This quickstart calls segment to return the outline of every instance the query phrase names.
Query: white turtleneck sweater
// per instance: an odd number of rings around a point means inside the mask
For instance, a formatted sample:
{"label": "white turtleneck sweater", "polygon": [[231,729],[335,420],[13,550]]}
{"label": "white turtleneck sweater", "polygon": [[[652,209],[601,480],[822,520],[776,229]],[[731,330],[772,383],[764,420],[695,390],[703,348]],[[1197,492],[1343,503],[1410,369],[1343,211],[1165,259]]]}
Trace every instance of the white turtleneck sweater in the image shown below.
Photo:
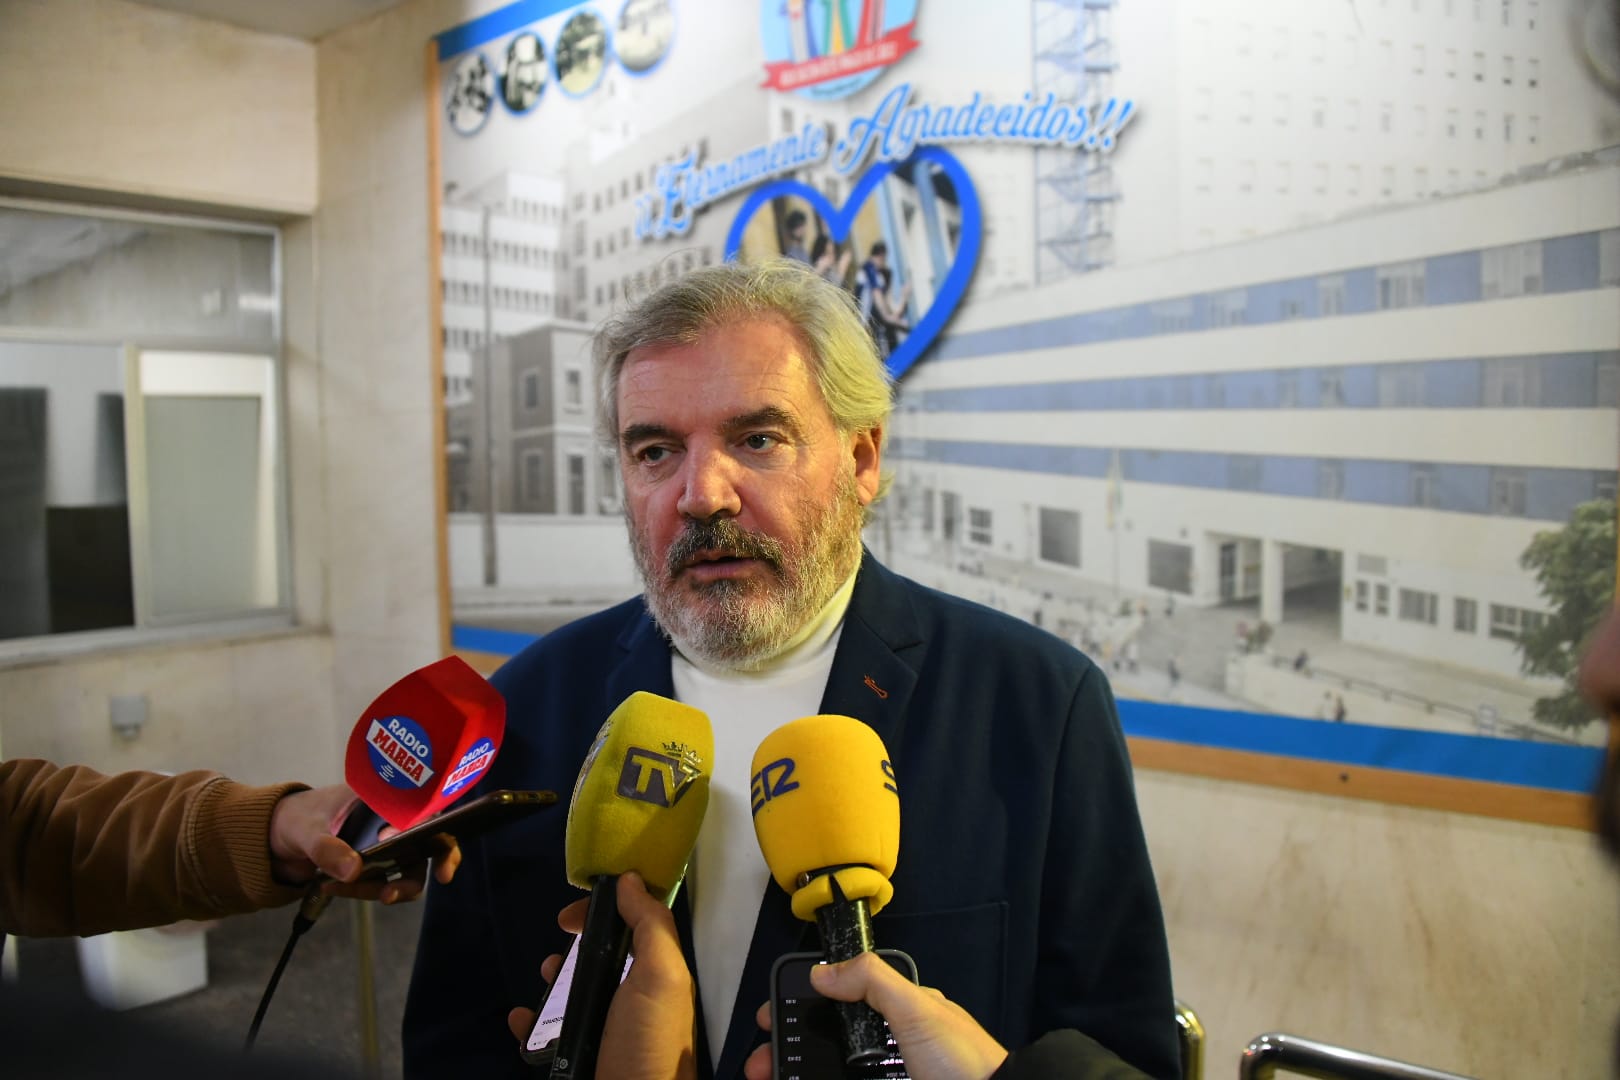
{"label": "white turtleneck sweater", "polygon": [[754,752],[765,736],[788,721],[818,713],[856,578],[852,574],[816,617],[763,670],[744,673],[714,670],[675,652],[671,661],[675,698],[709,714],[715,737],[715,757],[711,773],[710,797],[687,882],[693,914],[697,975],[703,987],[703,1018],[712,1060],[720,1055],[769,872],[755,838],[750,807],[751,765]]}

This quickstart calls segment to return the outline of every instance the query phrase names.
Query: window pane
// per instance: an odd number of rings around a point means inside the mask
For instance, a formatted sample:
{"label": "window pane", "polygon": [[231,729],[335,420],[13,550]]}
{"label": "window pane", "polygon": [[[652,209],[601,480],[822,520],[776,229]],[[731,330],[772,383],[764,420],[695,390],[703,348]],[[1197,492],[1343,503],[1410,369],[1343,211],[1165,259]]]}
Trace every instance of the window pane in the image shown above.
{"label": "window pane", "polygon": [[991,510],[982,508],[969,508],[969,542],[980,545],[988,546],[993,542]]}
{"label": "window pane", "polygon": [[268,343],[275,337],[279,299],[275,282],[274,234],[181,226],[145,220],[126,220],[0,207],[0,325],[133,335],[198,336]]}
{"label": "window pane", "polygon": [[1079,512],[1042,507],[1039,511],[1040,545],[1040,556],[1042,560],[1078,568],[1080,564],[1080,517]]}
{"label": "window pane", "polygon": [[101,346],[0,342],[0,639],[134,625],[134,609],[125,472],[122,357],[119,349]]}
{"label": "window pane", "polygon": [[1151,587],[1190,595],[1192,591],[1191,583],[1193,550],[1190,545],[1151,540],[1148,543],[1149,573],[1149,583]]}
{"label": "window pane", "polygon": [[568,513],[577,516],[584,514],[586,501],[585,484],[585,460],[583,456],[571,453],[567,459],[569,493],[568,498]]}
{"label": "window pane", "polygon": [[136,567],[145,570],[144,608],[153,618],[165,620],[275,608],[281,601],[277,427],[275,415],[274,364],[270,357],[229,354],[146,352],[138,359],[144,429],[145,535],[136,545]]}
{"label": "window pane", "polygon": [[1477,621],[1477,605],[1475,600],[1459,597],[1454,599],[1454,629],[1459,632],[1472,634],[1476,631]]}

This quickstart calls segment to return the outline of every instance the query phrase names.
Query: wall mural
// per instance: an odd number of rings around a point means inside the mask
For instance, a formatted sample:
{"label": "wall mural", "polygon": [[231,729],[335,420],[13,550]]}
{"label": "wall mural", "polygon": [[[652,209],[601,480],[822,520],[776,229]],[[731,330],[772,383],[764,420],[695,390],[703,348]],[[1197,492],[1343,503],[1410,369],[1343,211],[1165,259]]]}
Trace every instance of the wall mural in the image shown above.
{"label": "wall mural", "polygon": [[[588,339],[600,320],[665,282],[720,259],[798,258],[853,292],[899,385],[887,456],[896,484],[866,534],[876,556],[911,577],[1011,612],[1073,642],[1110,671],[1139,763],[1357,793],[1365,770],[1396,770],[1379,796],[1534,818],[1505,794],[1589,791],[1601,757],[1605,729],[1572,694],[1572,654],[1613,593],[1620,394],[1620,157],[1610,145],[1620,106],[1578,57],[1573,0],[1379,6],[1033,1],[1002,6],[935,0],[626,0],[597,4],[523,0],[438,35],[429,74],[436,95],[449,549],[456,648],[502,656],[569,620],[640,591],[624,536],[616,460],[596,443]],[[1458,780],[1506,786],[1430,797]]]}

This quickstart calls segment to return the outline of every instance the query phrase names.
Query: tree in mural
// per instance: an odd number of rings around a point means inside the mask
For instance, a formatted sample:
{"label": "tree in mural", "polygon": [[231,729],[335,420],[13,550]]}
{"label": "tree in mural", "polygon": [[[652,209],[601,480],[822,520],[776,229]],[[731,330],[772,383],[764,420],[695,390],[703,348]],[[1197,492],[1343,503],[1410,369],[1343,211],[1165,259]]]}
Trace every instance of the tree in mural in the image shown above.
{"label": "tree in mural", "polygon": [[1521,566],[1533,572],[1550,607],[1547,618],[1522,630],[1517,641],[1526,674],[1557,677],[1563,681],[1563,692],[1534,702],[1535,720],[1558,728],[1579,729],[1597,718],[1574,684],[1582,646],[1614,599],[1617,550],[1616,502],[1612,499],[1585,502],[1576,508],[1569,522],[1559,530],[1538,533],[1520,557]]}

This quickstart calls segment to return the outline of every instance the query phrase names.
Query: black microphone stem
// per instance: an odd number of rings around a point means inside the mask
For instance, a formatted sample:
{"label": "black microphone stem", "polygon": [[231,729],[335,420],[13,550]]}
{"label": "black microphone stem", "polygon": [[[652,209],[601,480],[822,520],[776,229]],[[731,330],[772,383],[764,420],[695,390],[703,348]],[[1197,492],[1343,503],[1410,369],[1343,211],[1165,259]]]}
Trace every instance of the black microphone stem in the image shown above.
{"label": "black microphone stem", "polygon": [[593,1080],[608,1009],[623,974],[631,937],[629,928],[619,914],[616,895],[618,875],[602,875],[595,878],[579,943],[579,952],[550,1075],[553,1080]]}
{"label": "black microphone stem", "polygon": [[[829,882],[835,900],[816,910],[816,920],[824,951],[829,961],[839,963],[874,949],[869,903],[865,897],[852,901],[846,898],[834,874]],[[838,1001],[835,1005],[840,1016],[847,1064],[854,1066],[877,1063],[889,1056],[889,1035],[884,1018],[863,1001],[848,1002]]]}

